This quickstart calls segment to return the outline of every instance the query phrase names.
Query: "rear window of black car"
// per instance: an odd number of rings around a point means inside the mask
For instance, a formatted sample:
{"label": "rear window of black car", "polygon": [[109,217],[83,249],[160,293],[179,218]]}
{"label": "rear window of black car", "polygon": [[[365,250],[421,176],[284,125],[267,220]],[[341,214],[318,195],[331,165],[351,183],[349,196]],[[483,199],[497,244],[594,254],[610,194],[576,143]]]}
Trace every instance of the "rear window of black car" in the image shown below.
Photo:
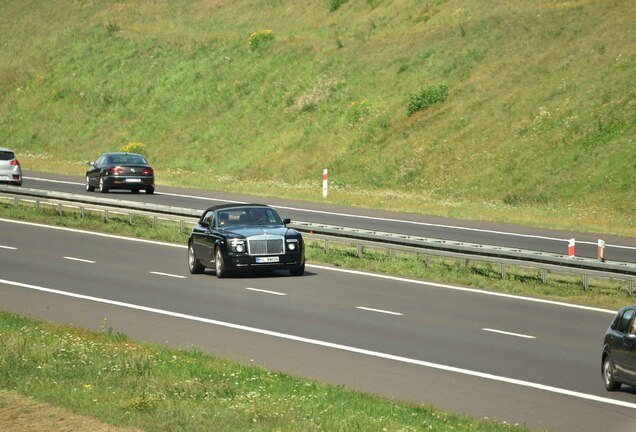
{"label": "rear window of black car", "polygon": [[123,155],[119,156],[111,156],[107,159],[107,163],[112,164],[139,164],[143,165],[147,163],[145,159],[139,156]]}
{"label": "rear window of black car", "polygon": [[0,151],[0,160],[11,160],[15,158],[15,156],[13,152],[7,151]]}

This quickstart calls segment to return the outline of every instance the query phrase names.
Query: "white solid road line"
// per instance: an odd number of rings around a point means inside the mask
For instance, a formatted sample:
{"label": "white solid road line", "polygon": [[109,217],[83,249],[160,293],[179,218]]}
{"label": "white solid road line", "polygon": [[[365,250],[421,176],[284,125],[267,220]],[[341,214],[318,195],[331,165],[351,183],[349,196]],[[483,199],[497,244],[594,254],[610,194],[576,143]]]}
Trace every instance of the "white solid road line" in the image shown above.
{"label": "white solid road line", "polygon": [[385,310],[378,309],[365,307],[361,306],[357,306],[356,309],[375,312],[379,313],[392,315],[403,316],[404,314],[402,313]]}
{"label": "white solid road line", "polygon": [[313,339],[277,332],[200,317],[164,310],[79,294],[23,283],[8,280],[0,279],[1,284],[64,296],[136,310],[224,327],[313,345],[399,362],[488,380],[505,383],[547,392],[610,405],[636,409],[636,403],[632,403],[546,385],[465,369],[389,354]]}
{"label": "white solid road line", "polygon": [[15,247],[0,245],[0,249],[15,250],[17,250],[17,248]]}
{"label": "white solid road line", "polygon": [[496,333],[506,335],[522,338],[532,339],[536,339],[536,337],[528,335],[510,332],[500,330],[485,328],[481,330],[488,332]]}

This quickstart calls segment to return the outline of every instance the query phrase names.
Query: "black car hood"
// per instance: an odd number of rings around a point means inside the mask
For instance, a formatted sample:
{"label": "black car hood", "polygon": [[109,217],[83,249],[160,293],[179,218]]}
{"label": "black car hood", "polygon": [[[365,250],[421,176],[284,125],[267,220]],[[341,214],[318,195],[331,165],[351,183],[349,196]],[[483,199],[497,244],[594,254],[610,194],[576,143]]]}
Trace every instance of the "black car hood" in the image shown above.
{"label": "black car hood", "polygon": [[260,227],[246,226],[239,226],[235,227],[230,227],[224,230],[228,234],[233,234],[237,236],[245,237],[249,237],[261,235],[266,234],[271,235],[284,236],[291,230],[286,227],[274,226],[264,226]]}

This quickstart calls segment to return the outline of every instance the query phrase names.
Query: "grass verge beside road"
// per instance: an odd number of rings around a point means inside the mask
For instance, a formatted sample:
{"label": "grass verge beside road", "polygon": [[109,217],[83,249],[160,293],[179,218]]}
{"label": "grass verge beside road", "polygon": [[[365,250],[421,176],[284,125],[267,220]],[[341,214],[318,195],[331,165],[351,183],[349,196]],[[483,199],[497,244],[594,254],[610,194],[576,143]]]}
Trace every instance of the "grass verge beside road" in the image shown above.
{"label": "grass verge beside road", "polygon": [[[526,431],[525,427],[472,419],[443,412],[432,407],[398,402],[348,390],[344,388],[301,379],[255,367],[211,357],[198,351],[187,351],[133,342],[124,335],[108,331],[92,332],[77,328],[32,320],[6,313],[0,313],[0,389],[0,412],[15,413],[0,420],[0,426],[13,432],[30,431],[97,430],[116,431],[138,428],[142,430],[235,431],[423,431]],[[38,404],[35,411],[33,399],[56,406]],[[42,418],[51,418],[51,422],[41,423]],[[29,395],[29,400],[18,395]]]}

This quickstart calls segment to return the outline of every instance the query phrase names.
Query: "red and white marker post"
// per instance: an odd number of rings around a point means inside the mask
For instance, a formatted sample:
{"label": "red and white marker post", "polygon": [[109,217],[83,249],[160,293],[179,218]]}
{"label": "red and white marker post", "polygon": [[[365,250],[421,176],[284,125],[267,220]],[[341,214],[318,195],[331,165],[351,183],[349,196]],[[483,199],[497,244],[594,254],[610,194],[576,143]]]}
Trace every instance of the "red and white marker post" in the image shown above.
{"label": "red and white marker post", "polygon": [[323,169],[322,180],[323,178],[323,198],[327,198],[328,194],[328,169]]}
{"label": "red and white marker post", "polygon": [[571,238],[568,242],[568,257],[573,258],[575,257],[575,238]]}
{"label": "red and white marker post", "polygon": [[603,240],[599,239],[598,242],[598,260],[601,260],[599,261],[604,262],[605,260],[604,254],[605,248],[605,243]]}

